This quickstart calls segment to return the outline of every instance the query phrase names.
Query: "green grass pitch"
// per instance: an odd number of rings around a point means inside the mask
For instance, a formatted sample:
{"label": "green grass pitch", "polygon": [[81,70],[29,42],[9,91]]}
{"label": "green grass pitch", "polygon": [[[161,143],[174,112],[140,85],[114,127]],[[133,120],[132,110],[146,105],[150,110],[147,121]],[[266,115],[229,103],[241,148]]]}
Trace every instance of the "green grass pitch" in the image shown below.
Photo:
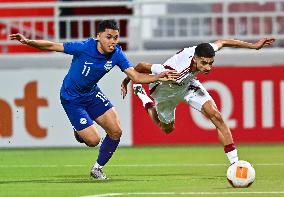
{"label": "green grass pitch", "polygon": [[249,161],[254,165],[256,172],[256,180],[250,188],[235,189],[230,186],[226,179],[226,172],[228,165],[228,161],[223,152],[222,147],[217,145],[199,146],[129,147],[120,147],[104,170],[110,179],[106,181],[97,181],[90,178],[89,173],[91,167],[97,157],[98,152],[98,148],[75,148],[27,149],[0,149],[0,197],[77,197],[90,196],[94,197],[117,196],[135,196],[139,197],[146,196],[167,196],[171,197],[176,196],[207,196],[211,197],[228,196],[252,197],[277,196],[284,196],[284,145],[243,145],[239,144],[238,149],[240,159]]}

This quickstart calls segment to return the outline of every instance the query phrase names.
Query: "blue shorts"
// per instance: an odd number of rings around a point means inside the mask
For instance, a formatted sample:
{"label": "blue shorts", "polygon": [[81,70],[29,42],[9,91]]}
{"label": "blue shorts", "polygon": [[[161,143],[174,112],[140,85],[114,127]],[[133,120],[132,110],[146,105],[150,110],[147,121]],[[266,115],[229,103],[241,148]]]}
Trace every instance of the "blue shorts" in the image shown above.
{"label": "blue shorts", "polygon": [[79,131],[84,129],[94,124],[93,121],[97,118],[102,115],[108,110],[113,107],[112,103],[109,101],[107,97],[103,94],[101,90],[100,90],[89,96],[72,100],[65,100],[65,99],[61,97],[61,103],[73,127],[74,131]]}

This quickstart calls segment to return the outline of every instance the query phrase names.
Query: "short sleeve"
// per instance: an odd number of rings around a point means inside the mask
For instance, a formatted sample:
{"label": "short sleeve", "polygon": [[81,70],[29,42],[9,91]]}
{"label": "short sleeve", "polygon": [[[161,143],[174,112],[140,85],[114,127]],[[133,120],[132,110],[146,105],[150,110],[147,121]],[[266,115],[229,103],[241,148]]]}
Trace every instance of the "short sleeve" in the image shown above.
{"label": "short sleeve", "polygon": [[213,43],[209,43],[213,48],[215,52],[219,50],[219,47],[215,44]]}
{"label": "short sleeve", "polygon": [[72,55],[77,55],[81,53],[85,50],[87,46],[86,41],[76,41],[74,42],[65,42],[63,43],[64,49],[64,53]]}
{"label": "short sleeve", "polygon": [[164,71],[166,70],[164,66],[160,64],[152,64],[151,69],[152,74],[159,74]]}
{"label": "short sleeve", "polygon": [[118,67],[120,68],[122,72],[127,69],[131,67],[132,67],[132,65],[127,58],[123,51],[120,50],[118,55],[119,55]]}

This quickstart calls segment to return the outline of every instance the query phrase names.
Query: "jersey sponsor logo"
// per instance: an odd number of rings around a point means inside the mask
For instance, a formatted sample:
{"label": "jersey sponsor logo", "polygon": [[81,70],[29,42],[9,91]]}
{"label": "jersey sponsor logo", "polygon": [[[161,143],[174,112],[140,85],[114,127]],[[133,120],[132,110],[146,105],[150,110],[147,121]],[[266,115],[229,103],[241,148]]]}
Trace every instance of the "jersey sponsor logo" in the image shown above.
{"label": "jersey sponsor logo", "polygon": [[107,61],[105,65],[104,66],[104,67],[106,71],[110,71],[112,67],[112,61]]}
{"label": "jersey sponsor logo", "polygon": [[80,124],[87,124],[87,122],[86,118],[80,118]]}

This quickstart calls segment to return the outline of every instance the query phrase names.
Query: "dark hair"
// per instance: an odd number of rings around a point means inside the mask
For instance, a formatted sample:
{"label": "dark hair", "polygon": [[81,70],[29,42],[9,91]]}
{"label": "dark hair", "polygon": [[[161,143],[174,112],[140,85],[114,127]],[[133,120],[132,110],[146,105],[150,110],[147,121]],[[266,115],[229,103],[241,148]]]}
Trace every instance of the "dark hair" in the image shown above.
{"label": "dark hair", "polygon": [[118,30],[119,32],[119,28],[116,21],[114,20],[104,20],[100,22],[98,26],[98,33],[106,31],[105,30],[105,29],[109,29]]}
{"label": "dark hair", "polygon": [[215,52],[212,46],[208,43],[202,43],[198,45],[197,46],[195,49],[195,55],[199,57],[203,57],[210,58],[215,56]]}

